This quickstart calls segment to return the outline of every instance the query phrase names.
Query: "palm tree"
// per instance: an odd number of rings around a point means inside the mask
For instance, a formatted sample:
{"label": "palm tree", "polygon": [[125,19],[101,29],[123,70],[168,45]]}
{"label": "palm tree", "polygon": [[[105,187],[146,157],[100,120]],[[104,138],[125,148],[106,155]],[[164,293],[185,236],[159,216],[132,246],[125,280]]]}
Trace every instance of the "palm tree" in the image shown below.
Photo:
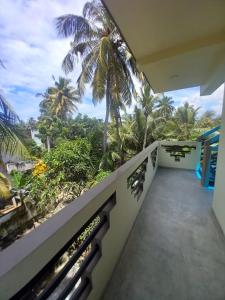
{"label": "palm tree", "polygon": [[160,116],[165,118],[167,120],[172,116],[174,109],[175,111],[174,102],[171,97],[168,97],[164,95],[157,100],[156,108]]}
{"label": "palm tree", "polygon": [[106,104],[105,122],[103,140],[103,150],[106,154],[107,146],[107,138],[109,117],[112,105],[113,104],[115,113],[115,106],[122,101],[125,104],[131,104],[132,94],[134,87],[131,72],[136,72],[134,61],[120,35],[115,25],[110,18],[107,12],[101,3],[94,0],[85,4],[83,10],[83,16],[69,15],[65,15],[57,18],[57,30],[59,35],[66,37],[73,36],[73,40],[70,50],[63,61],[63,70],[67,73],[74,70],[75,62],[75,58],[82,58],[82,70],[77,82],[80,93],[82,96],[85,90],[86,84],[90,84],[92,88],[93,103],[97,103],[105,98]]}
{"label": "palm tree", "polygon": [[[4,171],[5,168],[3,156],[11,156],[16,155],[14,156],[25,157],[29,155],[25,147],[22,143],[17,136],[15,132],[14,127],[16,123],[19,119],[17,115],[13,110],[10,105],[4,97],[0,93],[0,163],[1,171]],[[9,183],[6,177],[0,172],[0,198],[7,198],[9,193],[8,189]]]}
{"label": "palm tree", "polygon": [[28,155],[28,153],[26,149],[22,143],[17,136],[14,129],[15,124],[19,121],[19,119],[17,115],[13,110],[10,105],[4,97],[0,94],[0,161],[3,154],[6,155],[13,155],[24,156]]}
{"label": "palm tree", "polygon": [[152,115],[153,117],[153,112],[154,108],[157,98],[152,95],[151,94],[151,88],[149,84],[147,83],[145,83],[141,91],[141,96],[138,96],[137,99],[139,104],[141,104],[141,105],[145,119],[144,124],[144,130],[143,149],[146,147],[147,138],[148,126],[148,120]]}
{"label": "palm tree", "polygon": [[48,116],[52,115],[51,114],[51,102],[49,98],[48,89],[43,93],[38,93],[37,92],[36,97],[42,97],[42,99],[39,104],[39,108],[41,117]]}
{"label": "palm tree", "polygon": [[30,119],[29,117],[28,123],[27,121],[26,127],[29,132],[31,138],[33,138],[33,132],[35,131],[37,123],[35,119],[32,117]]}
{"label": "palm tree", "polygon": [[120,140],[118,142],[118,135],[116,126],[115,121],[110,124],[109,129],[109,139],[107,155],[106,154],[107,160],[107,164],[110,168],[111,169],[115,169],[115,165],[117,167],[121,165],[130,158],[137,153],[136,148],[137,150],[137,143],[138,143],[133,131],[134,124],[134,120],[132,116],[130,115],[125,114],[123,117],[123,121],[119,129]]}
{"label": "palm tree", "polygon": [[77,111],[76,103],[80,103],[80,98],[78,92],[70,85],[71,81],[72,80],[61,77],[60,76],[58,81],[57,82],[53,76],[55,86],[53,87],[49,87],[47,91],[48,96],[47,101],[49,101],[51,109],[51,113],[61,119],[67,119],[76,109]]}
{"label": "palm tree", "polygon": [[63,125],[64,121],[61,119],[55,116],[47,115],[45,115],[40,117],[37,123],[37,128],[39,133],[36,136],[41,139],[42,143],[44,143],[46,147],[48,152],[50,152],[51,148],[51,147],[55,145],[57,141],[57,137],[61,134],[62,134],[63,129]]}
{"label": "palm tree", "polygon": [[180,140],[190,140],[194,129],[195,129],[196,125],[197,115],[199,108],[195,108],[187,102],[185,102],[183,106],[177,108],[177,109],[173,118],[167,122],[167,128],[166,126],[167,131],[166,135],[177,139]]}
{"label": "palm tree", "polygon": [[215,123],[216,114],[215,111],[212,110],[208,110],[204,112],[198,121],[198,126],[201,128],[211,128],[215,126],[216,126]]}

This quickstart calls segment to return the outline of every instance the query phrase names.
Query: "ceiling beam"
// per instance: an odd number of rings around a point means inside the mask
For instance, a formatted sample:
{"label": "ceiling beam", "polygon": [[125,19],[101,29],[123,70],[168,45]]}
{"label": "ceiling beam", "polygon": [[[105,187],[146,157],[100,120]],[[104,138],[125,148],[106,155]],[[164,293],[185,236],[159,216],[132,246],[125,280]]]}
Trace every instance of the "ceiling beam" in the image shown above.
{"label": "ceiling beam", "polygon": [[220,86],[225,82],[225,53],[221,59],[220,57],[220,59],[210,74],[208,78],[205,83],[200,86],[200,95],[203,96],[209,95],[211,94]]}
{"label": "ceiling beam", "polygon": [[179,55],[184,54],[191,51],[197,50],[204,47],[208,47],[217,44],[225,43],[225,32],[221,32],[213,35],[197,39],[198,40],[193,40],[170,48],[164,49],[154,53],[138,58],[137,57],[137,61],[138,65],[145,65],[159,61],[163,59],[165,59]]}

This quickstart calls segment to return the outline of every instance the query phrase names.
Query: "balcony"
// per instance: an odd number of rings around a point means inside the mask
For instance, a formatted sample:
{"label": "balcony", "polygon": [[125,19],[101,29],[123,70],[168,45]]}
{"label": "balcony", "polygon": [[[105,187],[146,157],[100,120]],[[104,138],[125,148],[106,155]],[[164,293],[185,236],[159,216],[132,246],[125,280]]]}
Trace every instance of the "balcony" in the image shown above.
{"label": "balcony", "polygon": [[211,210],[213,191],[200,187],[193,171],[159,168],[150,189],[147,194],[125,246],[121,257],[114,271],[103,298],[105,300],[115,299],[119,300],[126,299],[133,300],[164,299],[224,299],[225,293],[225,244],[223,235]]}
{"label": "balcony", "polygon": [[[201,144],[197,142],[155,142],[117,170],[103,182],[84,194],[25,237],[19,240],[0,253],[0,299],[102,299],[167,299],[223,299],[225,295],[225,244],[223,235],[211,209],[213,191],[202,187],[195,173],[201,154]],[[77,238],[96,220],[96,224],[85,241],[77,246]],[[63,265],[57,268],[59,260],[67,254],[67,259]]]}

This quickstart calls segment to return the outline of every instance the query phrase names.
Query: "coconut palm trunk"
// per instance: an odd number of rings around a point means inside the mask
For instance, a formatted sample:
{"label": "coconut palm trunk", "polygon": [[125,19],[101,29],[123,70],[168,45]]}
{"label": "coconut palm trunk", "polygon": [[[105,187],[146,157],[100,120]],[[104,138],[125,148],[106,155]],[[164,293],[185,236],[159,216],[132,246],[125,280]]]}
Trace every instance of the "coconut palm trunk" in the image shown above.
{"label": "coconut palm trunk", "polygon": [[109,75],[107,79],[106,90],[106,111],[104,124],[103,141],[103,153],[105,154],[107,150],[107,141],[108,129],[109,117],[111,106],[111,99],[110,88],[110,84]]}
{"label": "coconut palm trunk", "polygon": [[143,146],[143,150],[144,150],[146,146],[147,138],[148,124],[148,116],[145,116],[145,126],[144,135]]}
{"label": "coconut palm trunk", "polygon": [[49,153],[51,149],[50,142],[50,138],[51,137],[47,136],[46,141],[47,146],[47,150]]}
{"label": "coconut palm trunk", "polygon": [[121,118],[120,114],[120,110],[118,106],[116,107],[115,108],[115,117],[116,129],[116,133],[118,145],[118,152],[120,156],[120,164],[121,166],[124,162],[124,153],[122,145],[122,142],[120,134]]}

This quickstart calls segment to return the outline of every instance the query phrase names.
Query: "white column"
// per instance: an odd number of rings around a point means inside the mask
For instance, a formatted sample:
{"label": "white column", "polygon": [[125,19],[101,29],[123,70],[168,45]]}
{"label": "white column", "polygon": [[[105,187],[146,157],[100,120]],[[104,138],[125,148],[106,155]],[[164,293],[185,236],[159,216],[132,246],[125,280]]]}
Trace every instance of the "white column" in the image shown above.
{"label": "white column", "polygon": [[216,174],[215,187],[213,205],[213,209],[222,229],[225,235],[225,83],[224,85],[224,90],[223,103],[222,116],[221,131],[220,136],[219,147],[217,165]]}

